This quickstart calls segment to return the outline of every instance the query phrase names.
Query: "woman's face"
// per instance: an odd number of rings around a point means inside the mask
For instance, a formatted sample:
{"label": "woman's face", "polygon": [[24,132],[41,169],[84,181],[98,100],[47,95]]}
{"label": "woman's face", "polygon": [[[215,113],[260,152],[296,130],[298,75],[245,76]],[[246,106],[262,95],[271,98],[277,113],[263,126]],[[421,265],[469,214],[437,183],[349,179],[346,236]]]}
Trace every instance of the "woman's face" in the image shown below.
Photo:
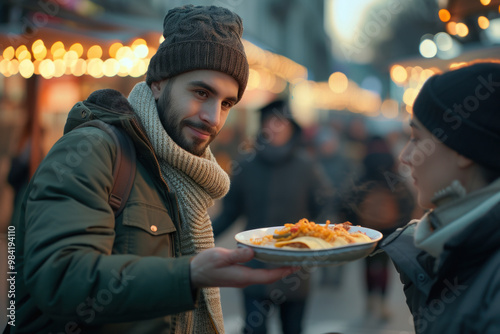
{"label": "woman's face", "polygon": [[414,184],[418,192],[418,202],[421,207],[428,209],[433,208],[434,205],[431,200],[435,193],[440,190],[449,186],[453,180],[464,181],[465,173],[464,168],[459,167],[463,164],[463,157],[453,150],[449,148],[440,141],[432,134],[414,117],[410,122],[411,132],[411,138],[403,150],[400,155],[400,161],[410,169]]}

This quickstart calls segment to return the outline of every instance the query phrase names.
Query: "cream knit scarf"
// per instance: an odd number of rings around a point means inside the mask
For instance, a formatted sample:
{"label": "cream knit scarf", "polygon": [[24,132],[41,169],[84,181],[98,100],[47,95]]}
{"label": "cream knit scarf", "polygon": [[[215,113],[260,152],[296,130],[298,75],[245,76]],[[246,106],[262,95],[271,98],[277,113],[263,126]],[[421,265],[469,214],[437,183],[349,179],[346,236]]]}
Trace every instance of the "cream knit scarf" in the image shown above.
{"label": "cream knit scarf", "polygon": [[[230,183],[228,176],[217,163],[209,148],[207,148],[203,156],[199,157],[192,154],[179,147],[167,134],[160,121],[154,97],[150,88],[144,81],[134,87],[130,94],[129,100],[141,122],[151,142],[159,161],[163,177],[177,196],[179,204],[182,223],[182,228],[180,232],[181,242],[181,251],[183,255],[196,254],[203,250],[214,247],[214,241],[212,227],[207,209],[214,204],[214,200],[222,197],[228,192]],[[219,290],[218,288],[202,288],[197,308],[193,311],[180,314],[176,324],[176,333],[215,333],[214,327],[215,325],[217,333],[224,333],[222,313]]]}

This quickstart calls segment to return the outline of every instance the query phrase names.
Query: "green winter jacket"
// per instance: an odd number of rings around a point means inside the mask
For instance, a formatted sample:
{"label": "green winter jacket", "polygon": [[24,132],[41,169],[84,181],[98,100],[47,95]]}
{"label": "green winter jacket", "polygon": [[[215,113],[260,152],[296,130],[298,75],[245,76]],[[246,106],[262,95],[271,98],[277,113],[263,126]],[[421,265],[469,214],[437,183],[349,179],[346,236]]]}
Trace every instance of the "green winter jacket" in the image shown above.
{"label": "green winter jacket", "polygon": [[[24,200],[24,209],[20,221],[16,223],[16,326],[10,329],[15,333],[170,333],[175,325],[175,314],[193,309],[196,299],[190,285],[189,257],[181,256],[179,239],[180,223],[177,201],[162,177],[153,149],[126,99],[116,91],[105,90],[94,93],[83,103],[77,103],[70,112],[65,128],[65,134],[52,148],[39,167],[30,184]],[[77,124],[90,119],[97,119],[123,128],[133,140],[137,154],[137,169],[133,186],[125,208],[116,219],[107,201],[113,182],[112,170],[117,150],[110,136],[100,129],[89,127],[72,130]]]}

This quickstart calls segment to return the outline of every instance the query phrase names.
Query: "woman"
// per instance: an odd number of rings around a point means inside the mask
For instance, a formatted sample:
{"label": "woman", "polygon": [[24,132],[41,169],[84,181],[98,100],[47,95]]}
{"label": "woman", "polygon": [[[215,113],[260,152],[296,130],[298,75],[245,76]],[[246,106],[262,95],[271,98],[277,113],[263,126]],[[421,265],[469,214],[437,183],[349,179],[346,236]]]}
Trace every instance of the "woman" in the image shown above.
{"label": "woman", "polygon": [[411,139],[401,154],[400,159],[413,179],[418,192],[418,204],[429,211],[419,220],[414,221],[390,235],[380,246],[392,259],[399,271],[410,310],[413,316],[416,333],[482,333],[500,333],[500,121],[500,64],[488,63],[479,63],[432,77],[425,83],[414,104],[414,114],[410,123],[412,132]]}

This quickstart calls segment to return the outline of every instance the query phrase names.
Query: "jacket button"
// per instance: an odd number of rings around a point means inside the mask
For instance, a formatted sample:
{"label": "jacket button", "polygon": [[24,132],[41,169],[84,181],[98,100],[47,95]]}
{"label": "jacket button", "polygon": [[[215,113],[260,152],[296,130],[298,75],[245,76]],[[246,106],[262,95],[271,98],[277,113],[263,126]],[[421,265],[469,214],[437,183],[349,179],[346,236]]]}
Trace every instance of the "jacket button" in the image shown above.
{"label": "jacket button", "polygon": [[152,232],[157,232],[158,229],[156,225],[151,225],[150,229],[151,229]]}
{"label": "jacket button", "polygon": [[424,274],[420,273],[419,275],[418,273],[417,279],[422,282],[426,280],[426,278]]}
{"label": "jacket button", "polygon": [[84,118],[87,116],[87,113],[84,109],[81,113],[81,117]]}

